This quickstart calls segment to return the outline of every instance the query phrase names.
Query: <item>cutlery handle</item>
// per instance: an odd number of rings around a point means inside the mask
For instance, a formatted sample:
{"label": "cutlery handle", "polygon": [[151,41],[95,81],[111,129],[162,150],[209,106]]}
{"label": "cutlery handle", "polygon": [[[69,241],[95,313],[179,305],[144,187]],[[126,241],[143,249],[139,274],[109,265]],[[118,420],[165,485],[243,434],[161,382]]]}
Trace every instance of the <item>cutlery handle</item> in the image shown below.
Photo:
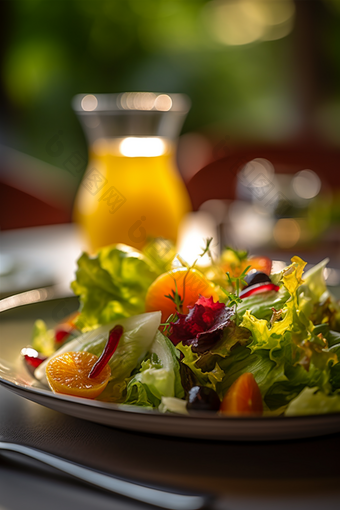
{"label": "cutlery handle", "polygon": [[83,481],[125,497],[166,509],[173,510],[199,510],[208,507],[209,496],[198,495],[181,494],[160,489],[155,489],[140,485],[136,483],[120,479],[82,466],[72,462],[44,452],[37,449],[13,443],[5,442],[0,442],[0,450],[4,450],[19,453],[37,460]]}

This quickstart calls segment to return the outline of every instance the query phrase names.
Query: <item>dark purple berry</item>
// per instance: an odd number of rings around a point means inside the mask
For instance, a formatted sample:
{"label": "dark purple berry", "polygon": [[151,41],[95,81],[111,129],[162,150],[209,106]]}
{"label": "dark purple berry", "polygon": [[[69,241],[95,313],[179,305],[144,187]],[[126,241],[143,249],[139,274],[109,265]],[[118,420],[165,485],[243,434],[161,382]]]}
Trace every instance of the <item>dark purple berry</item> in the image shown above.
{"label": "dark purple berry", "polygon": [[250,286],[262,283],[271,283],[271,279],[270,278],[267,274],[262,272],[257,271],[246,275],[244,279],[247,283],[247,287],[246,288],[250,287]]}
{"label": "dark purple berry", "polygon": [[191,388],[188,394],[188,400],[187,409],[190,411],[218,411],[220,407],[220,400],[217,394],[213,389],[201,386],[195,386]]}

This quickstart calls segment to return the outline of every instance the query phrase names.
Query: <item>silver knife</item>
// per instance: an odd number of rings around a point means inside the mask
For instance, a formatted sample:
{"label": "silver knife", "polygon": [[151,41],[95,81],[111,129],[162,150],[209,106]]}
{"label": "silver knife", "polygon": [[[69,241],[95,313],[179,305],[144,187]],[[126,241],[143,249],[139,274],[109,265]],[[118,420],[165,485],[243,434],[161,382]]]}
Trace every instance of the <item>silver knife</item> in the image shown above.
{"label": "silver knife", "polygon": [[0,441],[0,450],[2,450],[19,453],[42,462],[74,477],[98,487],[131,499],[165,509],[174,510],[198,510],[207,508],[211,498],[205,495],[183,494],[160,489],[151,488],[129,481],[123,480],[113,476],[102,473],[50,454],[37,449],[13,443]]}

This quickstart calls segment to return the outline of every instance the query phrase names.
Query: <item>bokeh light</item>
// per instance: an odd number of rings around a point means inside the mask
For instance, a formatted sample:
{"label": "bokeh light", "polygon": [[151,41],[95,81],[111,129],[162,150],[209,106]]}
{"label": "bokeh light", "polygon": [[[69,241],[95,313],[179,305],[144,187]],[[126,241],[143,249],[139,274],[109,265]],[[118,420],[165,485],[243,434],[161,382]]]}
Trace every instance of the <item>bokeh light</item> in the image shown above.
{"label": "bokeh light", "polygon": [[275,186],[275,170],[273,164],[265,158],[256,158],[247,163],[239,172],[237,178],[237,196],[242,199],[247,199],[261,203],[263,199],[267,196],[270,191],[274,190]]}
{"label": "bokeh light", "polygon": [[154,105],[157,110],[162,111],[168,111],[171,109],[172,105],[172,101],[171,97],[165,94],[162,94],[158,96],[157,97]]}
{"label": "bokeh light", "polygon": [[[179,230],[178,239],[178,252],[183,259],[190,265],[194,263],[202,252],[205,246],[205,240],[212,237],[215,241],[218,237],[217,232],[216,223],[212,215],[203,211],[192,213],[190,213],[184,218]],[[199,259],[199,265],[204,266],[210,265],[211,261],[207,253]],[[216,242],[211,245],[211,252],[214,257],[218,256],[219,248]]]}
{"label": "bokeh light", "polygon": [[292,30],[295,10],[294,2],[290,0],[215,0],[208,3],[204,12],[207,24],[212,37],[218,42],[222,44],[234,46],[249,44],[261,40],[274,40],[282,38],[289,34]]}
{"label": "bokeh light", "polygon": [[93,111],[97,108],[98,104],[98,99],[93,95],[87,95],[82,99],[81,104],[81,106],[84,111]]}
{"label": "bokeh light", "polygon": [[292,218],[283,218],[278,220],[274,228],[273,232],[273,236],[277,244],[280,248],[287,249],[294,247],[300,239],[301,235],[301,229],[298,222]]}
{"label": "bokeh light", "polygon": [[145,92],[143,93],[139,92],[135,93],[130,92],[128,93],[123,93],[120,98],[120,104],[121,108],[129,110],[152,110],[155,104],[156,96],[154,93],[149,93]]}
{"label": "bokeh light", "polygon": [[310,170],[302,170],[295,175],[292,181],[292,186],[296,194],[300,197],[304,199],[311,199],[317,196],[320,191],[321,187],[321,181],[317,174]]}

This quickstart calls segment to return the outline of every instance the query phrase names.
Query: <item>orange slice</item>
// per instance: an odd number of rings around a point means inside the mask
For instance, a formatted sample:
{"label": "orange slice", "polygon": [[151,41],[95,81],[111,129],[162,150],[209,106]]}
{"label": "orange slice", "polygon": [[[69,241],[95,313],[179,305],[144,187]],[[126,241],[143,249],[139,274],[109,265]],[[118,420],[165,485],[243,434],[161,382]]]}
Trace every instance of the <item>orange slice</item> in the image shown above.
{"label": "orange slice", "polygon": [[188,273],[188,268],[177,268],[161,275],[152,283],[147,292],[145,304],[146,308],[146,312],[156,311],[160,310],[162,313],[162,320],[163,322],[172,314],[176,313],[176,306],[173,301],[165,296],[174,293],[177,285],[177,291],[182,299],[184,295],[183,312],[185,314],[189,312],[188,306],[193,306],[201,295],[207,298],[212,296],[214,301],[218,301],[218,295],[214,289],[214,285],[199,271],[195,269],[190,269]]}
{"label": "orange slice", "polygon": [[259,388],[252,373],[244,373],[233,383],[227,392],[221,404],[220,411],[225,414],[234,415],[261,415],[263,412],[263,406],[261,393]]}
{"label": "orange slice", "polygon": [[105,388],[111,375],[111,370],[108,364],[95,378],[89,378],[89,374],[98,357],[88,352],[80,351],[78,352],[67,352],[53,358],[49,361],[46,367],[46,374],[47,380],[53,392],[77,396],[92,399],[98,396]]}

